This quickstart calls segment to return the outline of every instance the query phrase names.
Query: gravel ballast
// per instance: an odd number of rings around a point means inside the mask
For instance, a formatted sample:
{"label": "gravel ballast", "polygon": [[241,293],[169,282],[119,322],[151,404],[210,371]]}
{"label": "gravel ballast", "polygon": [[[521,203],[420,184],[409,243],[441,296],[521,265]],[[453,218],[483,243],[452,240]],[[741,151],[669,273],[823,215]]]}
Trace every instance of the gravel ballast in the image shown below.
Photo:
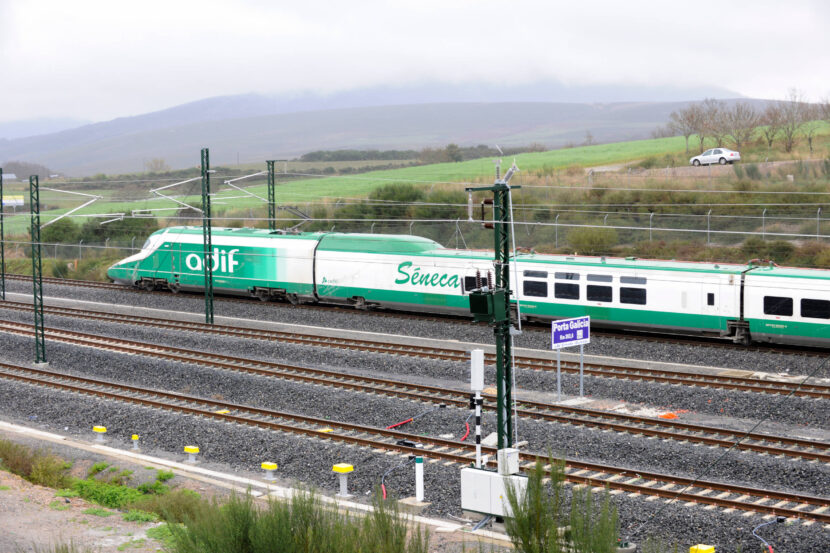
{"label": "gravel ballast", "polygon": [[[346,309],[306,309],[279,303],[254,301],[225,301],[218,296],[215,303],[215,315],[374,332],[387,332],[397,334],[475,342],[493,343],[493,334],[491,328],[457,321],[447,322],[383,316]],[[670,343],[595,336],[585,348],[585,354],[657,361],[674,363],[680,360],[685,364],[710,366],[777,373],[806,374],[814,367],[815,358],[807,355],[772,355],[739,347],[729,348],[698,346],[692,347]],[[172,294],[168,292],[145,293],[127,289],[123,291],[59,285],[49,283],[44,286],[44,295],[82,300],[191,312],[204,312],[204,299],[197,294]],[[515,340],[515,347],[549,349],[550,332],[529,329]],[[31,286],[22,281],[7,281],[9,291],[31,294]],[[830,378],[830,368],[826,368],[817,376]]]}
{"label": "gravel ballast", "polygon": [[[330,470],[333,462],[349,462],[355,466],[355,472],[350,475],[350,489],[361,498],[377,484],[379,472],[399,462],[400,457],[377,454],[364,449],[343,447],[323,440],[301,440],[289,435],[229,425],[218,422],[178,416],[156,410],[109,402],[14,383],[4,384],[0,389],[0,403],[6,407],[5,419],[86,439],[92,425],[106,423],[111,446],[127,448],[130,433],[141,433],[143,452],[168,458],[187,444],[200,445],[202,466],[233,472],[241,470],[254,472],[262,460],[277,460],[280,475],[298,479],[330,493],[336,490],[336,479]],[[750,550],[758,545],[750,533],[751,528],[766,521],[762,517],[674,504],[664,506],[662,501],[646,501],[641,498],[614,496],[622,522],[621,535],[627,536],[649,517],[660,513],[632,539],[641,542],[648,535],[659,535],[670,544],[677,543],[681,551],[696,543],[715,543],[720,551]],[[429,463],[425,470],[425,487],[428,501],[432,503],[426,515],[460,515],[458,500],[460,493],[457,467],[446,467],[438,463]],[[802,553],[825,553],[828,533],[820,524],[807,525],[798,522],[779,526],[764,534],[780,551],[798,551]],[[389,481],[389,488],[401,497],[413,494],[411,478],[401,475]]]}

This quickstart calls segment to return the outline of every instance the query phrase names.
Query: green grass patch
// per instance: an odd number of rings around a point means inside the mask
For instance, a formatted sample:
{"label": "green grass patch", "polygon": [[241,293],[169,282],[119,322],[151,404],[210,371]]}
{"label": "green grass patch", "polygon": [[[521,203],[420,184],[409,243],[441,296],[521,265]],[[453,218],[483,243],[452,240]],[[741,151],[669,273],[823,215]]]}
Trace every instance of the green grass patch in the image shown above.
{"label": "green grass patch", "polygon": [[89,515],[96,516],[104,518],[116,514],[103,508],[92,507],[94,508],[88,508],[81,512]]}
{"label": "green grass patch", "polygon": [[172,471],[158,470],[156,476],[156,480],[160,482],[165,482],[172,479],[176,476]]}
{"label": "green grass patch", "polygon": [[143,538],[137,539],[132,539],[120,545],[117,549],[119,551],[125,551],[132,548],[136,548],[143,547],[147,541]]}
{"label": "green grass patch", "polygon": [[100,473],[110,467],[110,463],[104,462],[98,462],[93,464],[87,472],[87,477],[91,477]]}
{"label": "green grass patch", "polygon": [[131,509],[131,510],[121,516],[125,521],[132,522],[156,522],[159,520],[159,516],[155,513],[135,509]]}
{"label": "green grass patch", "polygon": [[79,497],[79,494],[77,490],[70,488],[65,488],[63,489],[59,489],[55,494],[56,497],[69,498],[75,497]]}
{"label": "green grass patch", "polygon": [[111,508],[121,508],[128,504],[136,501],[143,496],[142,492],[134,488],[130,487],[92,479],[87,479],[83,480],[76,480],[73,484],[72,488],[78,492],[79,496],[89,501]]}
{"label": "green grass patch", "polygon": [[204,501],[195,491],[184,489],[178,489],[162,495],[146,495],[130,503],[127,508],[140,510],[157,514],[164,520],[168,522],[178,523],[190,518],[195,517],[202,507]]}
{"label": "green grass patch", "polygon": [[64,511],[70,509],[70,505],[63,501],[55,500],[49,503],[49,507],[54,510],[59,511]]}
{"label": "green grass patch", "polygon": [[164,524],[147,529],[146,533],[147,537],[162,542],[166,548],[172,548],[175,542],[169,523],[162,523]]}
{"label": "green grass patch", "polygon": [[10,486],[2,485],[0,485],[0,491],[6,491],[11,489]]}

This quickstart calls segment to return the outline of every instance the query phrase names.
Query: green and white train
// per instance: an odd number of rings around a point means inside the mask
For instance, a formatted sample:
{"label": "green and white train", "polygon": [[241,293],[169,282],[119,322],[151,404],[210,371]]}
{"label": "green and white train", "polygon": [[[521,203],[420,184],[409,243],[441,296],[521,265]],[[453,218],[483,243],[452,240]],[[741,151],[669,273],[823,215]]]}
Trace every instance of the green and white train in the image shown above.
{"label": "green and white train", "polygon": [[[769,263],[750,262],[746,265],[659,261],[627,258],[518,254],[511,267],[511,280],[523,318],[542,320],[590,315],[594,325],[629,329],[720,336],[746,343],[751,341],[830,346],[830,270],[782,268]],[[403,235],[323,233],[288,234],[259,229],[214,228],[212,232],[214,289],[218,292],[288,300],[293,303],[310,302],[349,304],[361,308],[377,307],[440,313],[469,313],[468,293],[476,287],[476,275],[493,272],[492,252],[448,249],[427,238]],[[114,281],[147,289],[202,290],[204,282],[202,227],[172,227],[152,233],[140,252],[113,265],[107,275]]]}

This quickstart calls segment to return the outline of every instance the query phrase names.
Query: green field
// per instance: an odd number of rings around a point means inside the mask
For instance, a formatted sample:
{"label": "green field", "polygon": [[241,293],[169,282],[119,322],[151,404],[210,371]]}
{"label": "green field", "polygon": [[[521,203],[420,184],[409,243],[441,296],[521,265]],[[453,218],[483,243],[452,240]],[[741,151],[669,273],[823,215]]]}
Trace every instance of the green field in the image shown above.
{"label": "green field", "polygon": [[[328,198],[364,198],[374,189],[385,184],[405,182],[424,185],[436,183],[457,183],[460,189],[472,182],[491,181],[494,174],[493,159],[484,158],[456,163],[447,163],[370,172],[361,174],[293,180],[277,185],[277,202],[283,204],[299,204],[313,202]],[[683,152],[685,147],[683,137],[667,138],[578,147],[544,152],[518,154],[514,159],[522,171],[552,171],[576,165],[586,167],[624,162],[652,156]],[[118,188],[88,191],[105,197],[75,214],[127,213],[139,209],[176,208],[176,203],[161,198],[132,201],[107,201],[107,198],[117,198]],[[47,221],[82,203],[86,199],[41,191],[41,205],[61,207],[42,210],[42,223]],[[221,184],[221,179],[214,179],[213,188],[219,195],[213,200],[216,208],[245,208],[262,206],[261,200],[254,198],[221,199],[242,194]],[[23,233],[28,226],[28,217],[7,217],[7,230],[9,234]],[[236,183],[265,198],[266,186],[262,179]],[[28,204],[27,183],[6,183],[6,195],[25,195]],[[187,196],[179,200],[199,206],[200,197]],[[291,162],[289,172],[307,169]],[[508,167],[514,158],[505,158],[503,162],[503,170]],[[42,182],[43,187],[60,186]],[[282,164],[277,164],[279,171]]]}
{"label": "green field", "polygon": [[[461,189],[470,184],[491,183],[494,175],[494,159],[483,158],[457,163],[446,163],[373,171],[357,174],[281,181],[278,174],[277,200],[279,204],[292,205],[313,203],[328,199],[365,198],[375,189],[383,185],[407,183],[425,186],[440,185]],[[524,174],[547,175],[572,167],[590,167],[622,163],[649,158],[672,158],[679,164],[686,164],[685,142],[682,136],[578,147],[516,155],[515,160],[521,171],[514,182],[521,184]],[[162,198],[123,201],[118,185],[114,184],[112,188],[86,191],[105,197],[75,214],[129,213],[133,210],[145,210],[178,207],[174,202]],[[243,193],[223,185],[221,175],[213,178],[214,212],[221,213],[233,209],[249,209],[263,206],[262,200],[254,197],[240,197]],[[84,202],[85,198],[62,195],[43,190],[41,194],[42,219],[44,223]],[[177,199],[191,205],[199,205],[201,199],[197,194],[199,182],[188,184],[188,189],[165,191],[168,195],[185,194]],[[313,163],[288,162],[288,173],[319,172],[322,165],[338,167],[344,163]],[[265,178],[257,177],[240,181],[235,184],[261,197],[267,196]],[[28,228],[28,217],[7,217],[7,234],[21,234]],[[19,182],[6,184],[6,195],[25,195],[28,204],[27,183]],[[820,130],[822,149],[826,150],[830,124]],[[504,159],[502,169],[506,170],[513,160],[512,156]],[[160,217],[173,214],[173,210],[157,212]],[[697,141],[693,136],[689,145],[694,152]],[[367,166],[367,162],[344,162],[354,165]],[[251,172],[266,168],[262,165],[251,167]],[[751,153],[743,161],[756,161]],[[284,163],[277,163],[277,171],[283,171]],[[61,185],[45,182],[42,187]],[[145,198],[151,197],[148,184]],[[760,160],[770,153],[760,153]]]}

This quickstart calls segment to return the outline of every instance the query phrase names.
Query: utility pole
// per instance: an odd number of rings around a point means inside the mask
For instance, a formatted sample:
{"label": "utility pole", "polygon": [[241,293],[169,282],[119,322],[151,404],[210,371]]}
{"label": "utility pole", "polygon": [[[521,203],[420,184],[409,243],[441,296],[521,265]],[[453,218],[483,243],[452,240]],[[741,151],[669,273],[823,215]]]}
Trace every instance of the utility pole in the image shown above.
{"label": "utility pole", "polygon": [[42,278],[41,246],[39,192],[39,179],[37,175],[32,175],[29,180],[30,188],[30,202],[31,224],[30,233],[31,237],[34,315],[35,331],[35,362],[39,364],[47,362],[46,358],[43,316]]}
{"label": "utility pole", "polygon": [[203,228],[203,259],[204,279],[205,301],[205,319],[207,324],[214,324],[213,263],[211,220],[210,185],[210,176],[209,149],[204,147],[201,151],[201,169]]}
{"label": "utility pole", "polygon": [[5,302],[6,297],[5,274],[5,247],[4,224],[4,214],[3,191],[3,169],[0,167],[0,295]]}
{"label": "utility pole", "polygon": [[504,178],[499,178],[498,166],[494,185],[490,187],[467,188],[468,195],[478,191],[493,191],[493,210],[495,283],[493,289],[473,291],[470,295],[470,309],[476,321],[485,321],[493,324],[496,341],[497,429],[499,450],[512,447],[514,434],[513,430],[512,395],[513,370],[512,347],[512,330],[510,304],[510,234],[511,214],[509,181],[516,169],[515,164],[506,173]]}
{"label": "utility pole", "polygon": [[267,194],[268,200],[268,222],[269,230],[273,232],[276,230],[276,221],[275,184],[274,165],[276,160],[267,160],[268,176]]}

